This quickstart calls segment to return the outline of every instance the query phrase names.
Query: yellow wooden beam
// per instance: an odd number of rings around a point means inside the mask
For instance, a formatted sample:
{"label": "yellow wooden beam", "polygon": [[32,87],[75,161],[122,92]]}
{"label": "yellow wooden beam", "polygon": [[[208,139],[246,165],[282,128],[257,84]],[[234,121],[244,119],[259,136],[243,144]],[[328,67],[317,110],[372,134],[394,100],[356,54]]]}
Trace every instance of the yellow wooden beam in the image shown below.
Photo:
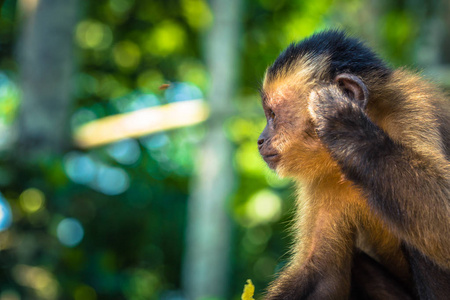
{"label": "yellow wooden beam", "polygon": [[128,113],[110,116],[84,124],[75,130],[74,135],[74,140],[76,145],[82,148],[90,148],[110,143],[121,140],[125,138],[138,137],[161,131],[187,126],[199,123],[204,121],[208,118],[209,112],[207,107],[202,99],[172,103],[156,107],[147,108]]}

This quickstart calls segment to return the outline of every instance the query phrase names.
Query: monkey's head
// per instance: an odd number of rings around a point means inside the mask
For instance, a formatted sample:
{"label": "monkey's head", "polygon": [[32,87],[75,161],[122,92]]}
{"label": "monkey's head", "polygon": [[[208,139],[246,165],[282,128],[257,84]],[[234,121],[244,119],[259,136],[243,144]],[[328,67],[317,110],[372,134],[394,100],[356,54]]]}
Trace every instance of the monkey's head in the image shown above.
{"label": "monkey's head", "polygon": [[315,90],[328,85],[336,85],[343,93],[359,102],[365,108],[370,99],[369,92],[379,82],[387,79],[391,73],[390,69],[368,48],[356,39],[348,37],[343,33],[338,31],[326,31],[314,35],[296,44],[291,44],[275,61],[267,70],[265,76],[261,93],[262,103],[268,123],[258,139],[258,146],[260,153],[269,166],[282,176],[306,177],[310,178],[322,175],[337,167],[315,133],[315,126],[313,118],[308,110],[309,102]]}

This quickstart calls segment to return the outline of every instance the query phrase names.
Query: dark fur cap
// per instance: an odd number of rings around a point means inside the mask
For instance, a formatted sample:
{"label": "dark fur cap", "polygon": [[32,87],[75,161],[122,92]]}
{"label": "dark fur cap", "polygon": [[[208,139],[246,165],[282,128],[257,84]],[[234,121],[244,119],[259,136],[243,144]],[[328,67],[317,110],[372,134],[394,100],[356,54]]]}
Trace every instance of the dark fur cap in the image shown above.
{"label": "dark fur cap", "polygon": [[295,62],[299,59],[308,54],[314,57],[322,55],[326,55],[330,57],[331,61],[330,70],[326,73],[330,74],[330,79],[341,73],[351,73],[359,76],[363,78],[370,74],[376,73],[380,77],[388,76],[392,71],[373,51],[357,39],[347,36],[344,32],[337,30],[330,30],[317,33],[297,43],[293,43],[285,49],[269,68],[267,74],[270,80],[278,75],[289,72],[291,67],[295,66]]}

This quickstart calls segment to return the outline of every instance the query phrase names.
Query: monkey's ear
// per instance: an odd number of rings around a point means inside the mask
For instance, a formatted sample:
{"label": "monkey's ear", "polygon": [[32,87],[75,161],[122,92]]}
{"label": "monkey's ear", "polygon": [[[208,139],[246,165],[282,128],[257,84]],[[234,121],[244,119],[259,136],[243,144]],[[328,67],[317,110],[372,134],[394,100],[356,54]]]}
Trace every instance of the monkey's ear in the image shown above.
{"label": "monkey's ear", "polygon": [[366,108],[369,96],[369,93],[367,88],[360,78],[354,75],[346,73],[336,75],[335,81],[338,85],[351,99],[355,101],[364,109]]}

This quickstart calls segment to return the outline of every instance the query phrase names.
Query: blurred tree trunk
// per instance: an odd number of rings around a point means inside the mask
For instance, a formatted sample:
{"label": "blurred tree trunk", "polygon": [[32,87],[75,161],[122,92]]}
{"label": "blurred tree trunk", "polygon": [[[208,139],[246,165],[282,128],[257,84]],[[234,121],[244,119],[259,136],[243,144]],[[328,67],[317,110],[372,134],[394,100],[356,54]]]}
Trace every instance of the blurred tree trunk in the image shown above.
{"label": "blurred tree trunk", "polygon": [[414,59],[415,63],[421,67],[429,69],[435,69],[439,67],[442,62],[443,42],[445,35],[445,26],[443,20],[445,16],[444,4],[439,1],[423,1],[409,0],[408,2],[409,9],[415,17],[415,21],[422,25],[420,26],[416,43]]}
{"label": "blurred tree trunk", "polygon": [[210,117],[207,135],[203,145],[198,154],[198,166],[196,178],[192,181],[191,194],[188,207],[187,242],[183,275],[183,284],[187,299],[199,299],[205,297],[226,298],[228,285],[230,238],[230,224],[227,211],[227,203],[233,188],[234,176],[232,166],[232,151],[231,146],[223,131],[223,123],[232,111],[232,98],[235,94],[236,78],[239,68],[237,64],[240,29],[239,19],[241,5],[240,0],[231,0],[227,1],[213,0],[211,4],[214,17],[214,23],[210,31],[205,37],[207,66],[212,80],[208,98],[210,106]]}
{"label": "blurred tree trunk", "polygon": [[448,48],[450,44],[450,39],[449,22],[447,17],[450,7],[450,1],[425,1],[410,0],[406,1],[409,12],[414,16],[415,23],[420,24],[415,42],[413,61],[416,66],[423,70],[422,73],[433,80],[436,80],[439,84],[448,88],[450,87],[450,69],[449,65],[450,59]]}
{"label": "blurred tree trunk", "polygon": [[22,29],[22,35],[18,45],[18,55],[21,84],[23,95],[17,124],[18,136],[17,147],[19,159],[31,160],[44,157],[51,154],[58,153],[66,146],[69,137],[68,124],[69,110],[72,99],[71,87],[74,61],[73,50],[73,42],[74,28],[76,24],[79,0],[41,0],[37,1],[21,0],[20,5],[23,24]]}

